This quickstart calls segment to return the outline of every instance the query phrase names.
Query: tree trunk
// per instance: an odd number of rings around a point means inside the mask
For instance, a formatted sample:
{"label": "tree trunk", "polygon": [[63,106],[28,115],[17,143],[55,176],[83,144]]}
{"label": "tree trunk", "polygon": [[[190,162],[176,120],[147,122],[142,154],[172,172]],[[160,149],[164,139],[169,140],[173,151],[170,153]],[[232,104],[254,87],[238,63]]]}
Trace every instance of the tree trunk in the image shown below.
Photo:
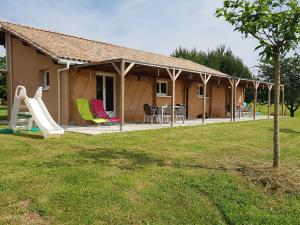
{"label": "tree trunk", "polygon": [[273,167],[275,168],[279,167],[280,161],[280,151],[279,132],[279,119],[280,99],[280,48],[278,47],[274,49],[275,51],[274,59],[275,69],[275,77],[274,96],[274,137],[273,135],[274,146]]}
{"label": "tree trunk", "polygon": [[290,110],[290,115],[291,117],[295,117],[295,110],[291,109]]}

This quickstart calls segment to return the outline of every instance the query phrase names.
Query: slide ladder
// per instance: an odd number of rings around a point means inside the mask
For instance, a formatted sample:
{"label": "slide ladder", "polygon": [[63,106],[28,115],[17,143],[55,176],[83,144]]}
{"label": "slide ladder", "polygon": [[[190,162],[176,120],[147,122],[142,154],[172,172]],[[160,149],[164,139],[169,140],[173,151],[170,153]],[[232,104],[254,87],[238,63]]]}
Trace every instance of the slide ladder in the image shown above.
{"label": "slide ladder", "polygon": [[[15,93],[14,101],[11,114],[10,123],[10,128],[14,131],[18,129],[26,129],[31,130],[32,125],[33,121],[42,132],[44,137],[44,138],[57,137],[64,134],[64,130],[55,122],[49,113],[42,99],[42,87],[38,88],[34,97],[30,99],[27,95],[25,86],[17,86]],[[23,101],[30,112],[20,113],[20,106]],[[20,114],[27,116],[27,118],[23,119],[19,119]],[[19,123],[23,123],[23,125],[18,125]]]}

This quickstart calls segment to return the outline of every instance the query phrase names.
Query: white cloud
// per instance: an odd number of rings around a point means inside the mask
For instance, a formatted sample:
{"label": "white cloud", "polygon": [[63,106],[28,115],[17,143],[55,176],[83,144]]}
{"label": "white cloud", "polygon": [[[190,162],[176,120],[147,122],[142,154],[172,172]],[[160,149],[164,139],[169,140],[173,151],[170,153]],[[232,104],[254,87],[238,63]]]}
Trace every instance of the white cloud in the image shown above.
{"label": "white cloud", "polygon": [[238,32],[233,32],[233,28],[221,19],[214,18],[214,13],[216,8],[222,5],[222,0],[191,0],[187,1],[181,0],[136,0],[98,1],[92,0],[88,1],[80,0],[41,0],[37,1],[33,0],[2,0],[1,4],[0,19],[4,19],[10,21],[76,35],[149,51],[168,55],[179,45],[190,48],[195,47],[203,50],[216,48],[219,44],[224,44],[232,49],[234,53],[238,55],[244,60],[247,65],[251,67],[255,65],[259,55],[252,51],[256,45],[256,41],[252,40],[244,40]]}

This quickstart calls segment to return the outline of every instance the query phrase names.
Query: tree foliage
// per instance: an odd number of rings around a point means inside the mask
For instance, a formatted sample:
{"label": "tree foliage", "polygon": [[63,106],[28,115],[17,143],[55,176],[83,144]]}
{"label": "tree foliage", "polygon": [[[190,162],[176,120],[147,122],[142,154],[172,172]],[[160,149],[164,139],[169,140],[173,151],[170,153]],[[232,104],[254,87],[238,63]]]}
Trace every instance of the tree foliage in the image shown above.
{"label": "tree foliage", "polygon": [[[295,112],[300,108],[300,55],[294,55],[293,57],[289,57],[282,60],[281,71],[281,83],[285,86],[284,91],[285,89],[285,106],[289,109],[291,117],[294,117]],[[259,76],[260,78],[270,82],[274,82],[274,76],[275,78],[274,69],[274,64],[268,60],[263,60],[259,65]]]}
{"label": "tree foliage", "polygon": [[[5,99],[7,98],[6,87],[6,79],[5,75],[0,73],[0,99]],[[6,67],[5,57],[0,57],[0,71],[5,69]]]}
{"label": "tree foliage", "polygon": [[225,20],[235,27],[235,30],[241,32],[246,38],[251,36],[257,39],[259,43],[255,50],[261,49],[260,55],[267,58],[273,58],[276,48],[279,48],[280,53],[284,54],[297,46],[300,40],[300,10],[297,0],[224,0],[224,7],[217,9],[216,14],[217,18],[223,16]]}
{"label": "tree foliage", "polygon": [[259,44],[255,49],[260,49],[260,55],[268,60],[272,59],[274,63],[274,80],[275,84],[274,89],[274,133],[273,137],[274,143],[274,148],[273,167],[278,167],[279,165],[280,154],[279,133],[279,107],[280,85],[280,73],[281,55],[284,55],[292,49],[296,47],[300,40],[300,8],[298,4],[298,0],[224,0],[223,8],[216,9],[216,16],[226,18],[224,19],[236,28],[234,30],[241,32],[246,37],[252,37],[258,40]]}
{"label": "tree foliage", "polygon": [[222,45],[215,50],[205,52],[200,50],[194,49],[190,50],[185,48],[180,47],[175,50],[172,54],[173,57],[187,59],[200,64],[205,65],[209,67],[230,75],[233,76],[245,78],[252,78],[252,75],[249,69],[243,62],[239,57],[235,56],[231,50]]}

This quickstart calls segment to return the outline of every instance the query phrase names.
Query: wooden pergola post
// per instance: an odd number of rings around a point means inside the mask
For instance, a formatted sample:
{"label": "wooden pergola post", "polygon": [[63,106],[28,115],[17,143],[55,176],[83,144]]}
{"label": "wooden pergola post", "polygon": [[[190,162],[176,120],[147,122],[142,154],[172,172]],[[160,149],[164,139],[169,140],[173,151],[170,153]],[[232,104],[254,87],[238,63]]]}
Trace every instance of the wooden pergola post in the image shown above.
{"label": "wooden pergola post", "polygon": [[282,92],[282,118],[284,118],[284,106],[285,98],[284,85],[281,86]]}
{"label": "wooden pergola post", "polygon": [[256,112],[257,98],[257,91],[260,83],[257,81],[253,81],[254,89],[255,87],[254,100],[254,104],[253,117],[254,121],[256,118]]}
{"label": "wooden pergola post", "polygon": [[233,109],[233,121],[236,121],[236,99],[237,95],[236,97],[237,93],[236,95],[238,85],[240,81],[240,79],[234,79],[234,94]]}
{"label": "wooden pergola post", "polygon": [[[186,107],[187,103],[188,99],[187,86],[187,80],[185,80],[184,83],[184,103],[185,107]],[[185,120],[186,118],[186,108],[185,108]]]}
{"label": "wooden pergola post", "polygon": [[172,106],[171,121],[171,125],[173,128],[175,121],[175,111],[174,113],[175,109],[175,101],[176,95],[175,97],[176,89],[176,81],[179,75],[181,74],[182,70],[177,71],[177,74],[175,69],[172,70],[172,72],[168,69],[170,68],[166,68],[167,71],[172,81]]}
{"label": "wooden pergola post", "polygon": [[117,72],[120,76],[120,131],[123,131],[125,121],[124,118],[125,100],[124,101],[125,97],[125,77],[135,64],[134,63],[130,63],[126,68],[125,62],[123,59],[120,63],[120,68],[113,62],[111,63]]}
{"label": "wooden pergola post", "polygon": [[[234,109],[234,84],[235,86],[234,81],[234,79],[232,78],[228,78],[229,82],[231,86],[231,98],[230,113],[231,113],[230,117],[230,121],[233,122],[233,118],[235,117],[233,117]],[[227,114],[227,111],[226,112]]]}
{"label": "wooden pergola post", "polygon": [[202,117],[202,121],[203,125],[205,123],[206,115],[205,116],[206,112],[206,100],[207,84],[208,82],[211,77],[211,75],[205,74],[199,73],[201,74],[199,74],[203,83],[203,104]]}
{"label": "wooden pergola post", "polygon": [[271,92],[273,85],[274,84],[269,84],[267,85],[268,87],[268,118],[270,118],[270,113],[271,99]]}

